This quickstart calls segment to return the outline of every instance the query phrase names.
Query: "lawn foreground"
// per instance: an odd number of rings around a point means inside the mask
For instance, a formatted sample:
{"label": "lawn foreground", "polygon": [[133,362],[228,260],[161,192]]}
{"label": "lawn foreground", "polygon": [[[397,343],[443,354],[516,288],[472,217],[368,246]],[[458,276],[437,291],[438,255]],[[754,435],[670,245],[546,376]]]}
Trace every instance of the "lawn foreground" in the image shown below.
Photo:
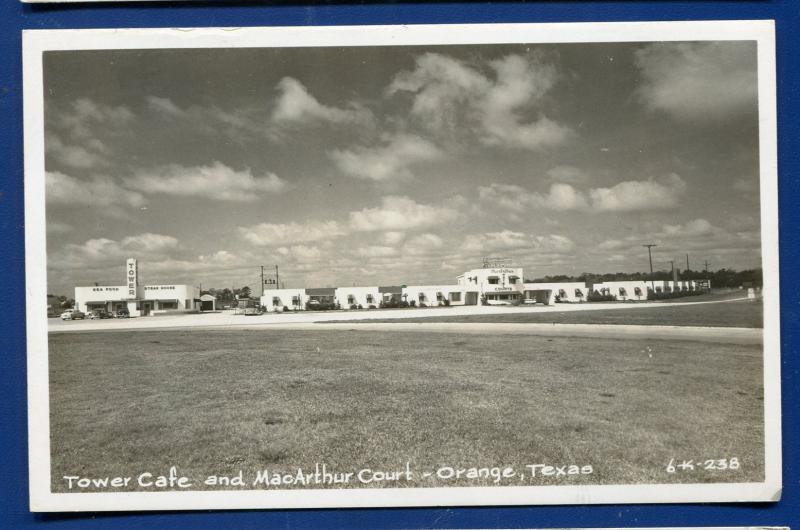
{"label": "lawn foreground", "polygon": [[[541,477],[524,484],[617,484],[683,482],[743,482],[764,480],[762,346],[673,341],[527,337],[481,334],[263,330],[249,331],[197,330],[143,331],[126,332],[50,333],[52,491],[66,491],[63,475],[104,476],[166,473],[172,465],[193,480],[193,489],[216,489],[201,483],[209,475],[243,472],[249,487],[255,473],[264,469],[290,473],[319,464],[341,471],[402,469],[408,461],[416,471],[432,470],[440,466],[523,466],[527,464],[592,465],[592,475],[565,478]],[[738,471],[664,471],[670,461],[734,458],[742,463]],[[433,477],[411,483],[352,484],[344,487],[491,485],[493,480],[438,480]]]}

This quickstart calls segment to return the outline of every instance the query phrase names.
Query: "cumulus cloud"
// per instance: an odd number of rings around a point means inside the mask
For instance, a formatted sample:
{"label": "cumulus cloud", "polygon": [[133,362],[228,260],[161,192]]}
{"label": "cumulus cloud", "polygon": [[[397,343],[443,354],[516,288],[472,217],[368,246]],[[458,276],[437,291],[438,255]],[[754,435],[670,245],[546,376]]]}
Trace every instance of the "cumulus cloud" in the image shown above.
{"label": "cumulus cloud", "polygon": [[520,186],[496,183],[479,187],[479,199],[494,205],[502,210],[515,214],[537,209],[543,209],[557,211],[573,211],[620,212],[670,209],[678,205],[679,200],[686,190],[687,184],[676,174],[671,174],[661,180],[631,181],[621,182],[611,187],[590,189],[585,192],[565,183],[552,183],[547,193],[532,192]]}
{"label": "cumulus cloud", "polygon": [[625,181],[608,188],[597,188],[589,191],[593,209],[599,211],[632,211],[669,209],[675,207],[688,187],[681,177],[676,174],[671,174],[660,181],[649,180],[645,181]]}
{"label": "cumulus cloud", "polygon": [[684,224],[674,225],[664,225],[662,231],[662,235],[667,236],[700,236],[710,234],[718,230],[706,219],[695,219]]}
{"label": "cumulus cloud", "polygon": [[479,198],[512,213],[520,213],[537,209],[545,209],[557,211],[576,210],[586,209],[588,205],[585,194],[577,190],[573,186],[563,183],[555,183],[551,185],[548,193],[543,194],[529,191],[519,186],[506,184],[492,183],[492,185],[479,187]]}
{"label": "cumulus cloud", "polygon": [[410,255],[423,255],[436,250],[443,248],[444,242],[441,237],[431,233],[425,233],[416,236],[408,240],[403,247],[403,253]]}
{"label": "cumulus cloud", "polygon": [[304,261],[312,261],[320,259],[324,253],[316,246],[298,245],[293,245],[286,247],[280,247],[276,249],[278,253],[286,258],[290,258],[291,260],[303,262]]}
{"label": "cumulus cloud", "polygon": [[198,256],[198,260],[207,266],[216,266],[223,265],[227,266],[232,265],[241,265],[243,258],[227,250],[220,250],[210,254]]}
{"label": "cumulus cloud", "polygon": [[86,139],[80,140],[80,144],[66,144],[57,134],[47,134],[45,140],[45,147],[46,155],[61,164],[74,168],[83,170],[95,168],[107,165],[107,160],[105,155],[108,151],[104,144],[98,139]]}
{"label": "cumulus cloud", "polygon": [[349,108],[340,108],[324,105],[308,92],[307,88],[299,80],[289,77],[285,77],[277,84],[277,89],[280,93],[272,113],[272,119],[279,123],[297,123],[328,122],[336,124],[348,123],[353,124],[369,124],[373,118],[371,112],[360,104],[352,103]]}
{"label": "cumulus cloud", "polygon": [[179,244],[178,239],[167,235],[151,233],[142,233],[117,240],[106,238],[96,238],[90,239],[81,244],[66,244],[48,260],[48,267],[58,269],[96,267],[100,265],[120,262],[128,257],[137,257],[142,258],[151,257],[162,260],[164,254],[178,248]]}
{"label": "cumulus cloud", "polygon": [[628,255],[640,254],[642,242],[652,242],[658,245],[654,250],[654,254],[671,255],[697,250],[702,251],[703,255],[745,253],[749,255],[760,246],[760,235],[758,230],[734,230],[717,226],[702,217],[679,224],[667,224],[638,230],[633,234],[621,239],[609,239],[597,244],[596,249],[603,251],[611,251]]}
{"label": "cumulus cloud", "polygon": [[267,173],[261,176],[255,176],[249,168],[238,171],[216,161],[210,165],[189,167],[173,164],[140,171],[133,176],[125,180],[127,186],[146,193],[157,193],[170,195],[203,197],[211,199],[241,202],[250,202],[258,200],[258,193],[276,193],[285,189],[286,183],[273,173]]}
{"label": "cumulus cloud", "polygon": [[80,98],[71,102],[65,109],[49,109],[48,116],[51,124],[62,130],[74,141],[96,138],[97,134],[96,128],[101,127],[107,132],[115,130],[119,131],[128,125],[135,117],[134,113],[126,106],[113,106],[96,102],[88,98]]}
{"label": "cumulus cloud", "polygon": [[178,127],[178,131],[189,131],[217,137],[224,136],[229,140],[238,143],[244,143],[249,140],[261,140],[265,137],[270,138],[275,138],[274,132],[268,124],[269,116],[265,109],[254,106],[239,107],[230,109],[222,108],[212,105],[193,105],[185,107],[180,106],[170,99],[151,95],[146,98],[147,107],[151,113],[156,114],[163,119],[161,126],[170,125],[174,127]]}
{"label": "cumulus cloud", "polygon": [[467,236],[462,245],[463,250],[478,253],[515,250],[520,249],[550,253],[564,253],[571,252],[575,247],[574,241],[565,236],[553,234],[545,235],[535,235],[509,230],[505,230],[498,232],[492,232],[481,234],[472,234]]}
{"label": "cumulus cloud", "polygon": [[261,223],[251,226],[238,228],[239,235],[252,244],[258,246],[282,246],[299,243],[322,241],[342,236],[348,233],[347,229],[335,221],[309,221],[301,223],[297,222],[285,223]]}
{"label": "cumulus cloud", "polygon": [[757,62],[755,41],[721,41],[719,42],[663,43],[650,44],[636,52],[635,62],[643,79],[638,90],[639,99],[650,109],[666,112],[681,120],[723,119],[747,110],[757,110]]}
{"label": "cumulus cloud", "polygon": [[367,208],[350,213],[350,227],[356,231],[390,231],[422,229],[456,220],[459,215],[457,210],[448,206],[441,206],[426,204],[421,204],[406,196],[386,196],[381,199],[381,206],[373,208]]}
{"label": "cumulus cloud", "polygon": [[170,99],[156,96],[147,96],[146,101],[151,110],[166,115],[175,117],[180,116],[184,116],[188,113],[177,105]]}
{"label": "cumulus cloud", "polygon": [[104,141],[108,138],[127,134],[131,123],[135,118],[134,114],[127,106],[113,106],[99,103],[87,98],[81,98],[60,106],[48,106],[46,113],[46,130],[45,147],[48,165],[54,162],[60,165],[82,170],[93,169],[109,165],[110,150]]}
{"label": "cumulus cloud", "polygon": [[371,147],[359,146],[351,149],[339,150],[333,150],[328,154],[340,171],[346,175],[360,179],[376,181],[392,181],[413,177],[410,167],[419,163],[434,161],[443,157],[441,150],[432,143],[418,136],[406,134],[385,136],[381,145]]}
{"label": "cumulus cloud", "polygon": [[396,245],[403,241],[405,237],[405,233],[400,231],[386,231],[381,236],[381,242],[385,245],[391,246]]}
{"label": "cumulus cloud", "polygon": [[46,203],[51,204],[74,205],[84,205],[100,207],[120,206],[135,207],[142,207],[145,203],[145,199],[141,194],[122,187],[109,177],[105,176],[94,176],[88,179],[78,179],[60,172],[47,172],[45,176],[46,190]]}
{"label": "cumulus cloud", "polygon": [[[543,56],[538,54],[528,56],[510,55],[483,65],[472,65],[441,54],[428,52],[416,58],[415,70],[400,72],[386,90],[389,95],[405,92],[413,94],[411,114],[430,131],[449,134],[459,134],[462,129],[471,129],[484,144],[527,149],[537,149],[562,143],[573,133],[569,128],[550,119],[539,111],[534,119],[525,116],[556,83],[559,77],[554,66],[544,61]],[[491,71],[493,75],[486,75],[480,67]]]}
{"label": "cumulus cloud", "polygon": [[356,250],[356,254],[361,257],[368,258],[378,258],[395,256],[399,252],[397,247],[378,245],[369,245],[371,246],[360,247]]}

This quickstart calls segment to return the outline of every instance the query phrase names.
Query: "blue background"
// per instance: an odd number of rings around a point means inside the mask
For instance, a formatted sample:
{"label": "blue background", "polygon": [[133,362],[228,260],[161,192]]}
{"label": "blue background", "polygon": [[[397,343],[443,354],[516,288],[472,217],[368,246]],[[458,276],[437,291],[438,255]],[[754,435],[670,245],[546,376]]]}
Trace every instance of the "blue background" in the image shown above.
{"label": "blue background", "polygon": [[[119,528],[166,527],[174,528],[351,527],[583,527],[785,525],[800,527],[800,498],[797,436],[800,429],[794,403],[800,399],[800,389],[795,385],[798,369],[798,276],[791,273],[797,269],[800,238],[795,228],[799,217],[795,202],[800,196],[797,138],[800,131],[796,58],[800,52],[800,4],[797,0],[753,1],[708,1],[469,3],[286,3],[130,3],[27,6],[15,0],[0,0],[0,241],[0,455],[0,527]],[[781,273],[784,494],[780,502],[771,504],[679,505],[336,510],[37,515],[28,513],[25,318],[21,29],[307,25],[532,22],[686,20],[776,19],[777,46]]]}

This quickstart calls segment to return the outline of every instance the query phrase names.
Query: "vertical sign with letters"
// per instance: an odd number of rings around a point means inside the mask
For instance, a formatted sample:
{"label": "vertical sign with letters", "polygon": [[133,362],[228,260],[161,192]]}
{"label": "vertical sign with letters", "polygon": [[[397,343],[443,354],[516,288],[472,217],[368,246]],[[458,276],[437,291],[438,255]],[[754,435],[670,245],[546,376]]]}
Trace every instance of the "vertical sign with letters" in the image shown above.
{"label": "vertical sign with letters", "polygon": [[138,267],[137,260],[133,258],[127,258],[126,275],[126,286],[128,299],[134,299],[137,297],[138,277]]}

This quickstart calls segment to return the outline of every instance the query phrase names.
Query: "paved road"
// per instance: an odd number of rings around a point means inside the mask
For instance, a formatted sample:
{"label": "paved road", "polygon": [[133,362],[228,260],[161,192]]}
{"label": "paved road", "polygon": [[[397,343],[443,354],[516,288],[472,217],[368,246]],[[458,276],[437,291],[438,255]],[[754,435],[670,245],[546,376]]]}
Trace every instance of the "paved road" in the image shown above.
{"label": "paved road", "polygon": [[[763,340],[763,330],[759,328],[729,328],[707,327],[638,325],[567,324],[515,323],[475,323],[431,322],[419,323],[396,322],[390,323],[319,323],[297,324],[273,324],[267,329],[298,330],[343,330],[359,332],[377,331],[454,333],[463,334],[484,334],[488,333],[522,335],[568,337],[584,337],[618,339],[677,340],[685,340],[731,344],[761,344]],[[236,325],[227,329],[256,330],[266,329],[264,325]]]}
{"label": "paved road", "polygon": [[[288,326],[292,329],[309,329],[325,322],[325,328],[330,329],[334,321],[361,321],[426,317],[561,312],[579,311],[654,310],[667,304],[654,303],[617,303],[561,304],[557,306],[464,306],[432,308],[318,312],[305,311],[286,313],[270,313],[257,316],[235,315],[229,312],[173,315],[123,319],[63,321],[59,319],[48,319],[48,332],[67,332],[113,330],[188,328],[199,327],[205,328],[220,327],[247,329]],[[672,302],[669,307],[734,302],[746,299],[739,297],[723,300],[696,302]],[[369,324],[384,329],[388,326],[417,326],[421,324],[397,323]],[[516,326],[527,326],[529,330],[552,325],[516,324]],[[478,326],[474,323],[463,324],[464,328]],[[652,329],[659,326],[628,326]],[[571,325],[563,324],[575,330],[580,329]],[[727,332],[738,328],[726,328]],[[359,328],[367,323],[359,323]],[[448,323],[456,326],[460,323]],[[351,324],[342,324],[351,328]],[[434,323],[423,323],[428,326]]]}

